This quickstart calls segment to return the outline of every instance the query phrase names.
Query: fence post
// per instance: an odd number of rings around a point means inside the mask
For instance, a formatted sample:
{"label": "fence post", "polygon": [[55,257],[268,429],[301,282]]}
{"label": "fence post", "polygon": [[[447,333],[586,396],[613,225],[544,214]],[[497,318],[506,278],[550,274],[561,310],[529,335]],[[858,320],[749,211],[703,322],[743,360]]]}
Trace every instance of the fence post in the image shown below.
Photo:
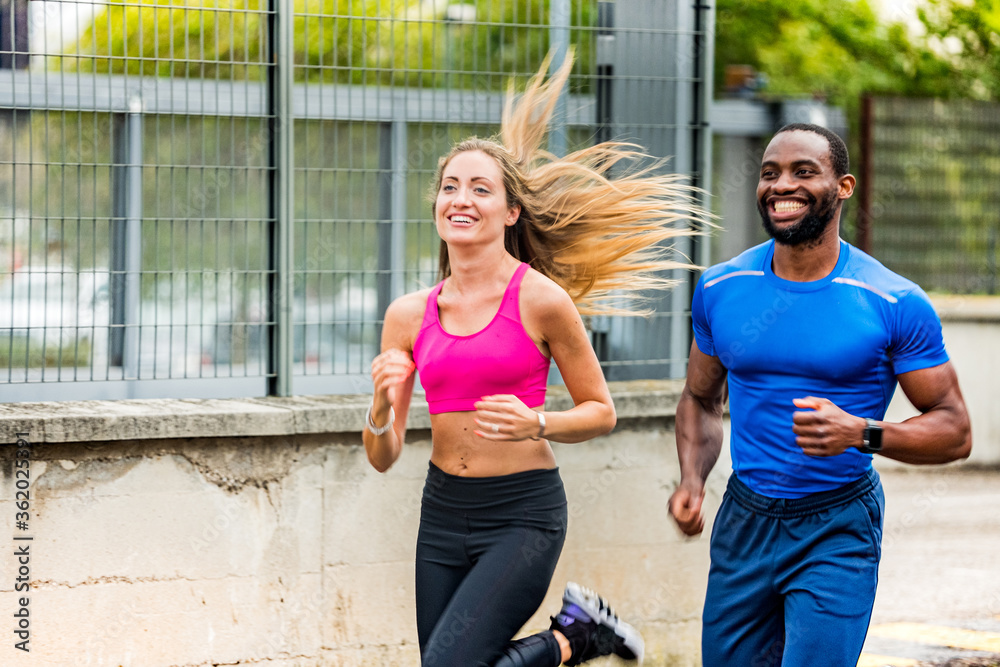
{"label": "fence post", "polygon": [[274,63],[268,69],[267,92],[267,104],[270,144],[270,165],[272,169],[269,197],[269,216],[271,224],[269,264],[268,321],[273,323],[271,339],[268,349],[268,368],[267,391],[269,395],[288,396],[292,394],[293,344],[293,321],[292,317],[293,297],[293,236],[294,210],[292,202],[293,174],[293,125],[292,88],[294,72],[293,28],[294,12],[292,0],[269,0],[268,63]]}
{"label": "fence post", "polygon": [[[671,168],[676,172],[689,174],[688,183],[694,186],[695,156],[698,143],[695,129],[700,120],[697,90],[680,83],[695,79],[698,75],[695,59],[695,49],[698,45],[695,40],[696,8],[682,2],[676,4],[675,9],[677,32],[675,36],[676,62],[672,63],[673,75],[678,83],[675,88],[674,155],[670,163]],[[678,282],[669,295],[670,320],[669,349],[669,378],[683,378],[686,374],[691,332],[689,319],[683,315],[690,307],[692,287],[690,272],[686,270],[674,270],[672,278]],[[673,245],[682,258],[693,258],[695,249],[692,238],[676,238]]]}
{"label": "fence post", "polygon": [[[714,98],[713,83],[714,61],[714,13],[710,4],[699,3],[695,5],[694,50],[695,63],[694,67],[697,83],[695,99],[695,121],[697,125],[698,139],[695,144],[696,153],[694,166],[696,179],[693,184],[704,191],[699,200],[705,210],[711,210],[712,166],[713,134],[709,119],[709,112]],[[711,262],[712,235],[707,234],[695,239],[696,249],[695,262],[701,266],[708,267]],[[688,280],[693,283],[698,277],[692,273]]]}
{"label": "fence post", "polygon": [[408,168],[407,131],[406,120],[396,119],[392,125],[393,169],[392,186],[392,252],[391,256],[392,266],[391,280],[392,298],[396,298],[402,295],[405,289],[404,280],[406,237],[406,197]]}
{"label": "fence post", "polygon": [[142,101],[138,96],[129,100],[128,113],[115,115],[112,120],[113,144],[112,209],[110,256],[110,303],[111,329],[109,337],[110,366],[121,367],[123,380],[136,380],[139,376],[139,319],[142,258],[142,174],[143,136]]}
{"label": "fence post", "polygon": [[[402,295],[404,290],[404,275],[406,235],[405,223],[406,213],[407,155],[407,128],[405,119],[397,118],[390,122],[381,124],[379,136],[379,221],[377,231],[377,309],[379,321],[384,320],[385,312],[392,300]],[[378,325],[378,337],[381,338],[381,324]]]}
{"label": "fence post", "polygon": [[857,219],[856,242],[857,247],[871,255],[872,245],[871,237],[873,181],[874,175],[873,162],[873,98],[869,95],[863,95],[862,100],[860,118],[860,130],[861,156],[859,174],[859,207]]}
{"label": "fence post", "polygon": [[[569,0],[551,0],[549,13],[550,29],[550,48],[555,52],[550,65],[550,73],[554,72],[564,63],[568,52],[569,40],[570,6]],[[556,103],[551,120],[548,144],[548,150],[555,155],[564,156],[567,152],[567,133],[566,129],[567,113],[567,93],[569,86],[568,81],[560,94]]]}

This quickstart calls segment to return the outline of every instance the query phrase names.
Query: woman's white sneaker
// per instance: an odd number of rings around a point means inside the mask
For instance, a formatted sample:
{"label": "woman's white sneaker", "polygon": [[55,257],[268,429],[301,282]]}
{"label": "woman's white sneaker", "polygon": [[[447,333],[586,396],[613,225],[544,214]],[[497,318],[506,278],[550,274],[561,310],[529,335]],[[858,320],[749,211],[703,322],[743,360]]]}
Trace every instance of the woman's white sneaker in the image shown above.
{"label": "woman's white sneaker", "polygon": [[574,653],[566,665],[578,665],[595,657],[612,654],[642,663],[644,651],[644,641],[636,629],[618,617],[603,598],[593,591],[570,581],[564,590],[562,611],[552,619],[552,629],[561,631],[570,642]]}

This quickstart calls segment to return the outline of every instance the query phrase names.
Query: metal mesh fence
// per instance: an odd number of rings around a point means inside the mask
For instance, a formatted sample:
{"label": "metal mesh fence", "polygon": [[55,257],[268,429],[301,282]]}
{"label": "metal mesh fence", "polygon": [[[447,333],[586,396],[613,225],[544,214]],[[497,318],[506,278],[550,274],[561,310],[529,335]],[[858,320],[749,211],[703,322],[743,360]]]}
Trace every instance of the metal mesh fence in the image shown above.
{"label": "metal mesh fence", "polygon": [[[14,0],[0,17],[0,109],[0,400],[174,396],[225,396],[366,391],[369,360],[377,353],[381,315],[393,297],[436,281],[438,242],[425,196],[438,159],[459,138],[496,132],[507,84],[523,85],[550,49],[575,48],[577,63],[549,145],[557,153],[609,138],[635,139],[704,186],[711,11],[660,0],[612,3],[589,0],[511,0],[453,3],[368,0],[187,0],[93,3]],[[651,320],[594,322],[595,342],[609,377],[663,377],[682,373],[688,339],[686,278],[677,292],[660,300]]]}
{"label": "metal mesh fence", "polygon": [[[29,57],[20,66],[1,70],[0,130],[8,141],[0,141],[0,258],[0,319],[0,382],[7,381],[4,399],[142,396],[140,381],[154,395],[226,394],[247,378],[258,380],[249,393],[262,393],[268,369],[263,341],[270,326],[266,302],[268,275],[268,151],[267,114],[253,111],[269,66],[261,49],[267,12],[244,2],[208,8],[140,3],[38,2],[30,6]],[[15,32],[29,27],[10,21],[0,23],[0,30]]]}
{"label": "metal mesh fence", "polygon": [[870,208],[871,252],[892,269],[920,284],[925,290],[965,294],[997,292],[997,251],[1000,221],[1000,105],[974,102],[885,98],[873,98],[871,117],[872,194]]}

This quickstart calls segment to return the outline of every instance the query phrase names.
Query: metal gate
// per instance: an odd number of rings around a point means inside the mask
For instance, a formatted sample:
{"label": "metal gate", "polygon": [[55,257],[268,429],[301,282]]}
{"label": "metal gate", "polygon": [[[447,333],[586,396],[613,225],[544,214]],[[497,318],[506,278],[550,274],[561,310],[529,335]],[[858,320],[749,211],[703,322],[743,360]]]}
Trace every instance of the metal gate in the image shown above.
{"label": "metal gate", "polygon": [[864,103],[863,125],[863,171],[858,181],[861,188],[861,232],[858,243],[893,270],[915,281],[926,290],[961,294],[996,293],[998,288],[997,262],[1000,214],[1000,104],[955,100],[892,98],[867,98]]}

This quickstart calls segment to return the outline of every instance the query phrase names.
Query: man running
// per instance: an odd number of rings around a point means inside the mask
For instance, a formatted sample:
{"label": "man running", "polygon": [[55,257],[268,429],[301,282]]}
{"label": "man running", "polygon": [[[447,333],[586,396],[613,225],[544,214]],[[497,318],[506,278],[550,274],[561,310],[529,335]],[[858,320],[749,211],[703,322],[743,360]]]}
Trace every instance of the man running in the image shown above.
{"label": "man running", "polygon": [[[703,530],[704,481],[717,460],[723,439],[723,403],[730,401],[732,474],[712,531],[709,581],[703,616],[702,654],[704,667],[842,667],[858,664],[875,597],[885,501],[872,453],[912,464],[943,463],[967,457],[972,447],[969,420],[955,373],[944,347],[939,319],[923,290],[838,237],[842,207],[854,190],[845,143],[831,131],[808,123],[784,126],[770,142],[763,157],[757,191],[759,211],[771,240],[703,273],[691,303],[694,332],[686,383],[675,417],[681,481],[668,506],[681,531],[694,536]],[[897,383],[921,414],[899,424],[882,421]]]}

